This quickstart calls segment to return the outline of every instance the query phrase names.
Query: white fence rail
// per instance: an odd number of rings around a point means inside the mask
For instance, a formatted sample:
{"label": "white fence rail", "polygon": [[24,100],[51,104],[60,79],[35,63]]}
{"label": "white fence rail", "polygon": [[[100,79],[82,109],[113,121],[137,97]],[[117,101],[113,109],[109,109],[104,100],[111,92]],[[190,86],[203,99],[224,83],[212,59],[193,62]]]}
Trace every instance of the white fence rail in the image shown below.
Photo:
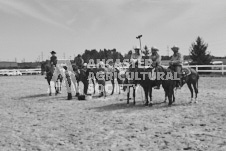
{"label": "white fence rail", "polygon": [[[207,72],[218,73],[222,73],[223,76],[226,71],[226,65],[187,65],[182,67],[190,67],[195,68],[197,72]],[[204,70],[206,69],[203,70],[199,69],[200,67],[205,68],[212,68],[209,70]]]}
{"label": "white fence rail", "polygon": [[[0,71],[0,75],[20,75],[20,72],[23,76],[24,74],[27,75],[32,75],[41,74],[41,68],[38,68],[34,69],[1,69]],[[9,73],[13,73],[12,72],[16,74],[11,74]]]}

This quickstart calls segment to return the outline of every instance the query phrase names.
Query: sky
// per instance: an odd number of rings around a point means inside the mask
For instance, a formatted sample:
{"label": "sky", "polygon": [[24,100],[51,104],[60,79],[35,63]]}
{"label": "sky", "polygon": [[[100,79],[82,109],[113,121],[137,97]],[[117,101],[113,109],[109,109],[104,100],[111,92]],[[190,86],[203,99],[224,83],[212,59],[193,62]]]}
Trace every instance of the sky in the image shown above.
{"label": "sky", "polygon": [[203,38],[204,42],[208,43],[208,50],[212,55],[219,56],[226,56],[226,0],[129,0],[0,0],[0,57],[0,61],[16,61],[20,62],[24,59],[27,61],[33,61],[42,60],[42,52],[43,54],[43,61],[50,57],[50,51],[56,51],[58,59],[68,58],[73,58],[86,49],[111,49],[115,48],[124,55],[135,46],[139,46],[139,40],[135,37],[142,34],[141,42],[142,46],[147,45],[149,48],[153,46],[159,48],[160,55],[172,55],[170,48],[174,45],[180,46],[180,52],[184,55],[188,55],[190,46],[196,39],[199,36]]}

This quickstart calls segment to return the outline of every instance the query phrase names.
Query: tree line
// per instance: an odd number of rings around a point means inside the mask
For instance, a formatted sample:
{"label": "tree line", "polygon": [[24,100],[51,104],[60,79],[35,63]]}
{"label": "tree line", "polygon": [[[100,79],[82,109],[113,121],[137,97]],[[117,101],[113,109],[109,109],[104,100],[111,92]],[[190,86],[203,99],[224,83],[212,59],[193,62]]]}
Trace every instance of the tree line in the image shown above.
{"label": "tree line", "polygon": [[[206,65],[211,64],[212,59],[217,57],[212,56],[208,50],[207,52],[208,45],[202,38],[198,36],[195,41],[195,42],[192,43],[189,50],[189,55],[184,55],[184,60],[191,60],[191,64],[196,65]],[[124,55],[119,52],[114,48],[112,49],[105,49],[97,51],[96,49],[89,50],[85,50],[83,54],[82,55],[83,60],[84,58],[84,62],[88,63],[90,59],[93,59],[95,62],[96,64],[97,59],[113,59],[114,63],[116,59],[120,59],[120,61],[123,61],[123,59],[130,59],[133,52],[133,50],[130,50],[125,54]],[[142,52],[145,56],[145,58],[149,58],[148,57],[151,53],[147,46],[144,46],[143,50],[142,48]],[[170,58],[170,56],[162,56],[162,60],[169,60]],[[226,58],[226,57],[222,57],[222,58]]]}

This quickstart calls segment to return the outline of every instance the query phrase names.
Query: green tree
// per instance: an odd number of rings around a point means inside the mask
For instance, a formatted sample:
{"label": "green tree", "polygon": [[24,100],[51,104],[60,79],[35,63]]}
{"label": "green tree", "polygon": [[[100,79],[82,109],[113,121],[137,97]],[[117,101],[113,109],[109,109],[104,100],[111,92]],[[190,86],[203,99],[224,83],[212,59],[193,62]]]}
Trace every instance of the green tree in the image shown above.
{"label": "green tree", "polygon": [[192,60],[192,64],[202,65],[206,65],[210,64],[210,63],[212,59],[212,55],[211,57],[210,52],[207,52],[208,44],[206,43],[204,43],[203,39],[201,37],[197,37],[196,41],[195,42],[191,44],[190,51],[190,57]]}

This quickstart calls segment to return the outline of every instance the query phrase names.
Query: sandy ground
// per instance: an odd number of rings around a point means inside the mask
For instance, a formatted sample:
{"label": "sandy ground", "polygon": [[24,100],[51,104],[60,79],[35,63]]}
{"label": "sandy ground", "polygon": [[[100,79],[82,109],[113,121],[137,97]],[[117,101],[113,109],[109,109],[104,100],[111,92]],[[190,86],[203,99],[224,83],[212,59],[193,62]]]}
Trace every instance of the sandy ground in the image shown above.
{"label": "sandy ground", "polygon": [[141,91],[138,91],[137,101],[137,105],[133,107],[132,102],[128,107],[125,100],[120,102],[121,97],[126,98],[125,94],[109,96],[109,94],[106,99],[102,98],[97,98],[87,101],[79,101],[74,98],[68,102],[66,99],[66,88],[63,86],[63,93],[57,96],[47,96],[47,83],[43,76],[23,76],[19,77],[0,77],[0,150],[3,151],[27,151],[35,150],[42,151],[73,151],[77,150],[86,151],[93,150],[102,151],[120,151],[135,150],[140,151],[175,150],[218,151],[226,151],[226,97],[225,93],[226,85],[226,78],[216,77],[201,77],[199,84],[199,104],[189,104],[189,98],[190,94],[186,85],[176,95],[176,103],[171,107],[167,107],[167,104],[162,103],[164,99],[164,93],[162,89],[153,91],[154,107],[143,107]]}

